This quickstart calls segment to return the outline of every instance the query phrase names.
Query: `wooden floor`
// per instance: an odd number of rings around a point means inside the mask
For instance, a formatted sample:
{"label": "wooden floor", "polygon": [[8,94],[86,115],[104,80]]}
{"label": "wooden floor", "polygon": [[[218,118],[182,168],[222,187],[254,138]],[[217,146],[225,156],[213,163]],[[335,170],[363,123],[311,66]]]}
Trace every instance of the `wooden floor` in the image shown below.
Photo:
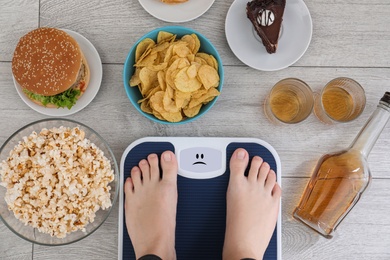
{"label": "wooden floor", "polygon": [[[176,126],[156,124],[141,116],[129,102],[124,89],[122,79],[123,64],[130,48],[142,35],[155,28],[170,24],[156,19],[144,10],[137,0],[118,1],[72,0],[65,1],[53,0],[20,1],[0,0],[0,86],[2,92],[0,106],[0,144],[4,143],[9,136],[27,123],[48,117],[32,110],[22,101],[16,91],[12,80],[11,63],[13,51],[20,37],[34,28],[45,26],[70,29],[83,35],[91,41],[97,49],[103,62],[103,80],[99,92],[93,101],[82,111],[67,117],[90,126],[105,138],[112,148],[118,161],[127,145],[139,138],[149,136],[253,137],[262,139],[274,146],[282,160],[282,259],[294,260],[309,259],[390,259],[390,123],[386,127],[369,156],[369,163],[373,177],[372,184],[358,204],[339,227],[334,238],[327,240],[292,218],[292,212],[297,205],[312,169],[321,154],[349,146],[374,109],[385,91],[390,91],[390,2],[386,0],[351,0],[339,1],[319,0],[305,1],[313,19],[313,36],[310,46],[302,58],[291,67],[275,72],[265,72],[252,69],[239,61],[228,46],[225,35],[225,17],[233,0],[217,0],[203,16],[181,25],[195,29],[210,39],[221,55],[225,72],[225,80],[222,93],[215,105],[208,113],[195,122]],[[306,81],[316,93],[330,80],[339,76],[350,77],[360,82],[366,91],[367,105],[362,115],[352,123],[324,125],[313,115],[300,124],[292,126],[276,126],[267,121],[262,109],[263,101],[270,88],[282,78],[296,77]],[[18,237],[0,221],[0,259],[117,259],[118,241],[118,203],[109,218],[99,230],[82,241],[67,246],[49,247],[31,244]]]}

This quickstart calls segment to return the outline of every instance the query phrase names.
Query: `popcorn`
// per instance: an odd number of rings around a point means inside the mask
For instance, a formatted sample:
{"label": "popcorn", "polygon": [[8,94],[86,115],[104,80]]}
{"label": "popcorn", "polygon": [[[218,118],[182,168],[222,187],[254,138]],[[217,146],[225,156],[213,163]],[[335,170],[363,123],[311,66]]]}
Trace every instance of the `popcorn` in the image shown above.
{"label": "popcorn", "polygon": [[14,147],[7,159],[0,163],[0,172],[1,180],[0,185],[6,187],[5,199],[9,210],[13,211],[15,217],[25,224],[36,228],[41,232],[63,239],[67,234],[78,230],[85,231],[85,227],[88,223],[92,223],[99,209],[106,209],[112,206],[110,198],[110,184],[114,179],[114,174],[110,162],[98,147],[85,138],[85,132],[77,127],[71,128],[61,126],[60,128],[42,129],[39,134],[34,132],[27,136]]}

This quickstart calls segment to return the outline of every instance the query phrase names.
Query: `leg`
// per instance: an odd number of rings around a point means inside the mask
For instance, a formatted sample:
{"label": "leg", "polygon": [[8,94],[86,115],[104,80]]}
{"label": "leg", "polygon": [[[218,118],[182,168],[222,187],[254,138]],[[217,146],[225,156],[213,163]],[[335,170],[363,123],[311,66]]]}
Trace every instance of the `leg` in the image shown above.
{"label": "leg", "polygon": [[225,240],[224,244],[223,255],[223,260],[234,260],[247,258],[262,259],[274,230],[277,218],[281,193],[280,187],[276,182],[276,176],[274,171],[270,170],[270,166],[259,157],[255,156],[252,160],[248,178],[243,174],[249,162],[249,154],[243,149],[237,149],[233,154],[230,163],[230,177],[227,194],[227,212]]}
{"label": "leg", "polygon": [[141,160],[138,165],[131,170],[131,176],[126,180],[124,188],[125,192],[125,204],[126,226],[134,248],[137,259],[145,255],[152,254],[156,255],[165,260],[171,260],[176,259],[175,244],[176,211],[177,203],[177,173],[178,169],[176,157],[172,152],[166,151],[161,155],[162,178],[160,178],[158,155],[154,154],[149,155],[147,160]]}

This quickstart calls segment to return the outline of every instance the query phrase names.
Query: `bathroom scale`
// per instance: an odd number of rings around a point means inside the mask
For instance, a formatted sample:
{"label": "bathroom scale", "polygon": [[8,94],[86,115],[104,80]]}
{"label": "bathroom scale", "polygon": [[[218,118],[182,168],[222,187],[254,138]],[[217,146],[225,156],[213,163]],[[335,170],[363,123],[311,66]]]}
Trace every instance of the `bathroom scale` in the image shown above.
{"label": "bathroom scale", "polygon": [[[179,137],[147,137],[136,140],[127,147],[122,156],[120,166],[120,183],[118,243],[118,260],[124,259],[128,260],[136,259],[132,245],[126,229],[124,210],[124,199],[123,184],[130,175],[131,167],[138,165],[139,160],[146,159],[150,153],[156,153],[159,157],[164,151],[169,150],[175,153],[178,163],[178,198],[176,224],[175,248],[178,260],[217,260],[222,259],[222,252],[225,232],[226,212],[226,193],[229,180],[229,161],[234,151],[238,148],[243,148],[247,150],[251,160],[253,156],[257,155],[263,158],[277,174],[277,182],[281,185],[281,165],[279,156],[273,147],[265,141],[254,138]],[[281,209],[280,207],[277,223],[273,234],[263,259],[281,259]],[[245,174],[249,173],[247,169]]]}

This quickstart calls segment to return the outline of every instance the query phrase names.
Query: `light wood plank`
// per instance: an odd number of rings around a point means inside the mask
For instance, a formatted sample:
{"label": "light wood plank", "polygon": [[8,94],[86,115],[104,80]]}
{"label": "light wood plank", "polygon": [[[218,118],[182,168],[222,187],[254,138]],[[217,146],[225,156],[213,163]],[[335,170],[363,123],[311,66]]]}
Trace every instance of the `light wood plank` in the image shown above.
{"label": "light wood plank", "polygon": [[11,61],[14,50],[18,42],[20,37],[28,32],[33,29],[38,28],[39,10],[39,0],[30,1],[32,0],[18,0],[14,1],[10,0],[1,0],[0,3],[1,9],[0,22],[1,26],[0,35],[0,61]]}
{"label": "light wood plank", "polygon": [[15,234],[4,224],[0,217],[0,259],[9,260],[25,260],[32,259],[32,244],[29,242],[19,237]]}
{"label": "light wood plank", "polygon": [[390,31],[387,25],[390,21],[390,2],[385,0],[373,1],[355,0],[341,1],[337,1],[315,0],[317,1],[305,1],[311,13],[313,21],[313,35],[312,42],[307,52],[302,60],[295,65],[326,66],[380,67],[388,67],[390,64],[390,47],[388,43],[390,39]]}
{"label": "light wood plank", "polygon": [[[333,1],[316,0],[312,1],[306,1],[313,20],[313,37],[307,53],[294,66],[319,66],[386,67],[390,65],[390,31],[387,26],[390,22],[390,4],[387,0],[367,1]],[[123,63],[131,46],[144,34],[156,28],[166,25],[173,25],[157,19],[147,13],[137,1],[118,1],[113,4],[103,1],[54,1],[42,0],[41,5],[41,26],[52,26],[74,30],[82,34],[91,40],[101,54],[104,63]],[[195,20],[181,24],[184,26],[193,28],[206,36],[215,45],[221,56],[225,65],[243,65],[233,54],[227,43],[225,35],[225,21],[227,12],[233,0],[225,1],[217,0],[211,8],[202,16]]]}

